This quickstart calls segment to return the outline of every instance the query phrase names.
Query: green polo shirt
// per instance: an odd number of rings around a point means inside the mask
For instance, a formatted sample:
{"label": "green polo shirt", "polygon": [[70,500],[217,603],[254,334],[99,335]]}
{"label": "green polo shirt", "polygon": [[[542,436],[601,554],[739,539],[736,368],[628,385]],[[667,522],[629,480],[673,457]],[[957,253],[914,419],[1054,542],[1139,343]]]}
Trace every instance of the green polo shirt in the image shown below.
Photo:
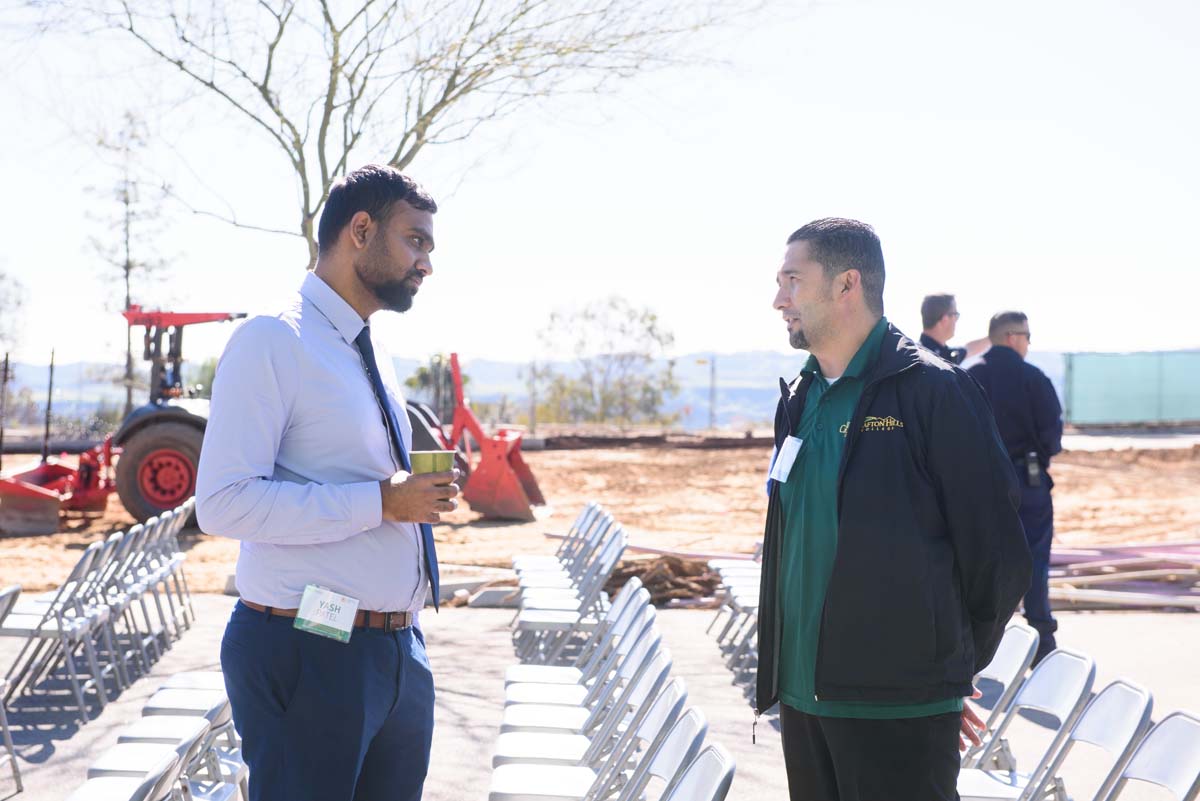
{"label": "green polo shirt", "polygon": [[823,604],[834,561],[838,535],[837,492],[838,473],[849,423],[863,392],[863,376],[877,359],[888,322],[881,318],[860,347],[841,378],[830,384],[821,373],[819,363],[811,355],[803,371],[813,375],[802,416],[793,434],[804,442],[785,483],[780,485],[784,527],[778,601],[782,624],[782,638],[779,656],[779,694],[782,702],[805,713],[829,717],[885,719],[920,717],[962,710],[961,697],[920,704],[898,704],[822,701],[816,699],[814,675]]}

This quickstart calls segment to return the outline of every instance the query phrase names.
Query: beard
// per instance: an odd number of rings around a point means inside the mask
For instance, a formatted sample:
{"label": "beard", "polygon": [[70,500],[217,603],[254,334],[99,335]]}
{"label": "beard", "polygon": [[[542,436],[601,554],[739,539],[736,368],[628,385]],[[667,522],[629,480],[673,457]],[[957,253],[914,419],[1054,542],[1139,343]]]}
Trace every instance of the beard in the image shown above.
{"label": "beard", "polygon": [[810,348],[810,343],[804,330],[799,329],[789,332],[789,344],[795,349],[808,351]]}
{"label": "beard", "polygon": [[379,245],[377,239],[368,249],[363,261],[354,263],[355,271],[358,278],[384,308],[396,312],[406,312],[411,308],[416,290],[404,282],[420,273],[414,266],[398,277],[391,274],[387,266],[394,263],[385,245]]}

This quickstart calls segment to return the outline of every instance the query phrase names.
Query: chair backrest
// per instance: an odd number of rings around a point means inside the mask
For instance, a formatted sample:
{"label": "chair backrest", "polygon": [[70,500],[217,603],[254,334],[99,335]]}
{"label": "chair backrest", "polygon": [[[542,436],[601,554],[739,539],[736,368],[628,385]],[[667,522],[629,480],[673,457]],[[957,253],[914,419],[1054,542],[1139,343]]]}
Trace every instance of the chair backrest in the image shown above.
{"label": "chair backrest", "polygon": [[[1008,710],[1034,658],[1039,640],[1037,630],[1023,624],[1013,622],[1008,625],[992,659],[976,676],[975,685],[983,697],[972,702],[988,710],[984,718],[988,730],[992,730],[997,722]],[[963,767],[975,767],[979,756],[987,745],[987,741],[977,746],[971,746],[962,756]]]}
{"label": "chair backrest", "polygon": [[1187,712],[1174,712],[1164,718],[1146,735],[1121,773],[1120,778],[1106,801],[1117,799],[1131,780],[1151,783],[1167,789],[1177,801],[1192,801],[1200,795],[1200,717]]}
{"label": "chair backrest", "polygon": [[143,530],[141,524],[136,524],[125,531],[111,559],[110,568],[106,573],[105,582],[105,590],[122,590],[122,580],[128,573],[131,562],[136,558],[136,550],[139,546]]}
{"label": "chair backrest", "polygon": [[734,759],[720,744],[712,744],[706,748],[688,765],[679,781],[672,790],[661,797],[660,801],[724,801],[732,783],[736,767]]}
{"label": "chair backrest", "polygon": [[51,602],[47,607],[42,619],[43,623],[62,614],[69,605],[78,605],[80,594],[87,589],[90,573],[97,557],[104,546],[104,542],[93,542],[83,552],[66,580],[58,589]]}
{"label": "chair backrest", "polygon": [[114,573],[120,566],[125,550],[123,543],[126,535],[124,531],[118,531],[109,535],[104,541],[104,545],[93,565],[92,572],[92,578],[88,592],[97,602],[103,602],[106,589]]}
{"label": "chair backrest", "polygon": [[21,591],[21,585],[13,584],[0,589],[0,625],[15,606]]}
{"label": "chair backrest", "polygon": [[999,645],[991,661],[976,676],[978,683],[991,682],[999,685],[1000,691],[991,707],[989,719],[993,719],[1006,711],[1007,706],[1014,696],[1031,664],[1037,649],[1039,638],[1038,632],[1030,626],[1018,623],[1010,623],[1006,629]]}
{"label": "chair backrest", "polygon": [[616,671],[611,677],[598,677],[597,683],[603,682],[601,689],[597,692],[589,693],[588,697],[592,710],[584,726],[584,732],[589,733],[603,726],[607,714],[615,708],[608,703],[616,697],[615,707],[622,716],[628,708],[628,700],[641,676],[652,663],[661,645],[661,635],[655,632],[651,635],[639,637],[627,657],[621,662]]}
{"label": "chair backrest", "polygon": [[[658,778],[666,783],[661,795],[662,799],[669,797],[682,780],[684,770],[700,751],[707,731],[707,722],[702,712],[694,707],[689,709],[680,716],[668,732],[650,762],[647,779],[651,776]],[[692,800],[693,796],[685,794],[677,797]]]}
{"label": "chair backrest", "polygon": [[682,713],[688,698],[685,680],[679,676],[669,682],[655,699],[637,729],[635,747],[641,747],[641,755],[617,801],[629,801],[640,798],[649,779],[651,764],[669,733]]}
{"label": "chair backrest", "polygon": [[558,556],[562,557],[578,546],[588,531],[592,521],[598,515],[599,504],[590,500],[583,508],[568,530],[556,552]]}
{"label": "chair backrest", "polygon": [[1149,726],[1153,698],[1148,690],[1125,680],[1118,680],[1109,684],[1089,702],[1070,731],[1063,746],[1056,754],[1048,753],[1030,778],[1029,789],[1023,797],[1041,798],[1044,791],[1053,784],[1064,762],[1076,742],[1084,742],[1104,749],[1110,756],[1108,774],[1093,796],[1093,801],[1100,801],[1106,797],[1117,780],[1120,770]]}
{"label": "chair backrest", "polygon": [[656,611],[650,603],[650,592],[643,587],[634,594],[633,600],[610,628],[606,636],[606,641],[597,647],[593,654],[594,658],[587,661],[581,671],[585,678],[589,679],[598,676],[607,676],[628,654],[639,637],[643,637],[656,618]]}
{"label": "chair backrest", "polygon": [[564,562],[568,576],[578,581],[607,541],[611,529],[616,523],[615,518],[601,508],[598,508],[589,528],[584,532],[577,542],[564,556]]}
{"label": "chair backrest", "polygon": [[1049,746],[1038,759],[1039,765],[1050,754],[1056,753],[1089,694],[1095,678],[1095,664],[1091,657],[1075,651],[1060,648],[1052,652],[1043,659],[1019,688],[1011,706],[991,735],[979,758],[979,764],[985,764],[992,753],[997,749],[1005,731],[1019,712],[1026,709],[1033,710],[1052,716],[1056,720],[1055,734]]}
{"label": "chair backrest", "polygon": [[136,570],[144,566],[148,567],[154,559],[154,541],[161,520],[155,515],[142,522],[141,536],[129,569]]}
{"label": "chair backrest", "polygon": [[[636,754],[642,741],[652,741],[659,731],[649,731],[646,722],[661,697],[668,681],[672,664],[669,653],[664,650],[655,654],[649,668],[640,676],[626,702],[615,709],[595,737],[584,758],[586,764],[603,754],[607,753],[592,785],[592,795],[605,798],[614,788],[618,777]],[[660,720],[663,714],[660,710],[657,715]],[[624,731],[620,731],[621,724],[625,725]],[[663,726],[659,719],[659,729]]]}
{"label": "chair backrest", "polygon": [[167,541],[173,521],[176,516],[174,510],[169,510],[160,514],[158,521],[147,544],[156,562],[160,562],[167,557],[168,545]]}
{"label": "chair backrest", "polygon": [[605,584],[624,552],[628,538],[622,527],[618,524],[610,538],[603,547],[600,554],[588,568],[579,583],[579,593],[581,598],[580,609],[581,613],[585,613],[596,605]]}

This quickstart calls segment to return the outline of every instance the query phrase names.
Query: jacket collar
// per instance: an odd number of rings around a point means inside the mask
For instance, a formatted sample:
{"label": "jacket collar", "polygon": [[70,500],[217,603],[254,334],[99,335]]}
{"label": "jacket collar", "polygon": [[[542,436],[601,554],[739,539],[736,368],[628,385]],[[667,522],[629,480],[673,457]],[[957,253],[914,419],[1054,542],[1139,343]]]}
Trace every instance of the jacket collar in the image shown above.
{"label": "jacket collar", "polygon": [[1015,350],[1007,346],[1001,345],[993,345],[984,355],[985,360],[992,361],[1019,362],[1025,361]]}
{"label": "jacket collar", "polygon": [[[881,340],[878,356],[863,375],[864,383],[869,384],[900,373],[919,364],[923,359],[921,348],[889,322]],[[804,399],[814,374],[808,370],[804,370],[789,384],[783,378],[779,379],[781,398],[789,433],[794,430],[802,412]]]}

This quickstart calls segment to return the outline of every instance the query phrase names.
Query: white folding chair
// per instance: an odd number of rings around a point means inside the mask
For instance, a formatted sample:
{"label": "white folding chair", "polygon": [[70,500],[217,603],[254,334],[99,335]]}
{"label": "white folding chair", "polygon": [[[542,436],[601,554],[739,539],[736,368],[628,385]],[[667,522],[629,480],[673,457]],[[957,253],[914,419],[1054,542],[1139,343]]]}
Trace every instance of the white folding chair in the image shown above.
{"label": "white folding chair", "polygon": [[90,779],[69,796],[68,801],[166,801],[175,797],[175,788],[182,766],[178,755],[169,749],[169,756],[167,760],[156,765],[155,769],[141,778],[106,777]]}
{"label": "white folding chair", "polygon": [[[83,599],[94,562],[104,548],[104,543],[96,542],[87,547],[64,583],[54,594],[42,612],[12,613],[0,624],[0,636],[23,638],[25,642],[6,675],[10,682],[5,701],[20,691],[32,692],[41,679],[50,675],[60,663],[64,668],[83,723],[89,720],[84,693],[93,689],[101,708],[107,704],[108,698],[93,638],[97,617],[88,615]],[[88,668],[87,674],[80,671],[75,655],[82,649]]]}
{"label": "white folding chair", "polygon": [[1024,787],[1030,780],[1030,774],[1018,774],[1016,762],[1008,748],[1004,735],[1017,715],[1027,709],[1052,718],[1055,724],[1052,738],[1036,762],[1040,767],[1056,755],[1088,697],[1094,680],[1095,666],[1090,656],[1060,648],[1047,655],[1022,685],[1000,724],[989,735],[978,760],[979,767],[959,770],[959,794],[965,798],[972,792],[990,787],[979,774],[986,772],[995,777],[1008,777],[1011,785]]}
{"label": "white folding chair", "polygon": [[659,653],[661,636],[656,633],[636,644],[619,668],[616,675],[606,683],[603,692],[596,697],[592,707],[579,706],[528,704],[514,704],[505,707],[501,723],[501,732],[520,731],[540,731],[550,733],[566,733],[590,735],[603,727],[610,714],[624,715],[629,709],[629,701],[642,674],[653,666],[658,659],[670,660],[665,651]]}
{"label": "white folding chair", "polygon": [[[9,764],[18,793],[23,792],[23,785],[20,773],[16,752],[12,741],[4,703],[8,680],[0,676],[0,735],[4,751],[0,755],[0,768],[5,762]],[[10,585],[0,590],[0,626],[10,612],[19,597],[21,589],[20,585]]]}
{"label": "white folding chair", "polygon": [[[992,659],[976,676],[975,685],[984,696],[980,700],[972,702],[988,710],[985,722],[989,731],[1008,709],[1033,660],[1040,637],[1036,630],[1026,625],[1014,622],[1008,625]],[[981,742],[980,746],[972,746],[963,753],[961,760],[963,767],[974,767],[985,744]]]}
{"label": "white folding chair", "polygon": [[1195,801],[1200,795],[1200,717],[1186,712],[1174,712],[1164,718],[1146,735],[1121,773],[1106,801],[1116,801],[1132,782],[1146,783],[1159,786],[1172,794],[1173,801]]}
{"label": "white folding chair", "polygon": [[557,570],[572,560],[584,541],[593,523],[603,510],[598,503],[591,501],[586,504],[568,530],[567,534],[560,543],[554,555],[532,554],[515,555],[511,561],[512,568],[518,573],[529,570]]}
{"label": "white folding chair", "polygon": [[586,683],[594,676],[617,642],[626,635],[637,611],[650,603],[650,593],[644,589],[639,578],[635,576],[629,579],[614,598],[609,609],[567,665],[519,664],[510,666],[505,672],[505,684],[531,682],[569,684]]}
{"label": "white folding chair", "polygon": [[724,801],[732,783],[736,767],[733,757],[720,744],[712,744],[704,749],[687,767],[673,789],[661,797],[658,801]]}
{"label": "white folding chair", "polygon": [[964,769],[959,772],[958,791],[963,801],[995,801],[1040,799],[1050,797],[1063,801],[1070,798],[1060,771],[1075,742],[1083,742],[1105,749],[1110,765],[1107,776],[1093,797],[1093,801],[1101,801],[1115,783],[1117,772],[1124,763],[1148,726],[1153,698],[1147,690],[1120,679],[1110,684],[1092,699],[1072,727],[1061,747],[1048,750],[1032,773],[1027,775],[1012,771],[987,771],[976,769]]}
{"label": "white folding chair", "polygon": [[[677,720],[665,736],[660,736],[661,731],[650,731],[651,725],[630,724],[637,731],[638,737],[629,738],[627,746],[610,754],[598,767],[513,763],[501,765],[494,770],[488,798],[493,801],[596,801],[610,796],[623,782],[627,768],[637,771],[642,762],[654,759],[656,755],[647,748],[637,752],[637,742],[660,742],[664,750],[674,746],[674,741],[687,739],[694,719],[687,714]],[[664,717],[656,716],[654,723],[661,724]]]}
{"label": "white folding chair", "polygon": [[[605,684],[611,680],[619,680],[621,664],[626,660],[637,642],[649,634],[657,615],[655,608],[647,602],[634,611],[628,629],[596,670],[595,675],[585,678],[574,684],[531,682],[520,682],[507,685],[505,689],[505,705],[527,703],[584,706],[592,706],[598,696],[603,693]],[[649,593],[643,590],[648,600]]]}

